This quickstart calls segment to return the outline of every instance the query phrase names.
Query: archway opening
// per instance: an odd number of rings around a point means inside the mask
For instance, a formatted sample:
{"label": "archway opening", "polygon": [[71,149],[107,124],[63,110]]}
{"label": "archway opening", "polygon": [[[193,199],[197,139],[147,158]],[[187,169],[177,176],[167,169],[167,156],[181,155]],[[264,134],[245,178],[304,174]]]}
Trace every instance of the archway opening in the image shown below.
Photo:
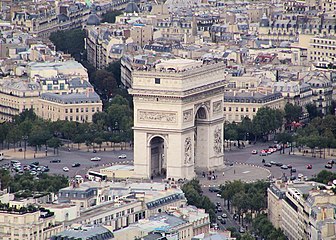
{"label": "archway opening", "polygon": [[163,138],[158,136],[151,139],[150,144],[151,152],[150,150],[151,157],[150,155],[151,161],[151,178],[159,177],[164,178],[166,178],[167,174],[166,150],[165,142]]}
{"label": "archway opening", "polygon": [[195,168],[196,172],[199,172],[207,170],[208,160],[207,158],[206,160],[207,155],[208,143],[208,115],[207,111],[205,107],[200,107],[197,111],[195,116],[194,139],[194,160]]}

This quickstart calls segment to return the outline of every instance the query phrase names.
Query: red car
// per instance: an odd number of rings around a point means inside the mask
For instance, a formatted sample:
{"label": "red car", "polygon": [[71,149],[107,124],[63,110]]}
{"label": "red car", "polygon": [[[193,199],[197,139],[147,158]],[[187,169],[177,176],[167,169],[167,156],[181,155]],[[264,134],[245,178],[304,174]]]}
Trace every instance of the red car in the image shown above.
{"label": "red car", "polygon": [[312,165],[310,164],[308,164],[307,167],[307,169],[312,169]]}

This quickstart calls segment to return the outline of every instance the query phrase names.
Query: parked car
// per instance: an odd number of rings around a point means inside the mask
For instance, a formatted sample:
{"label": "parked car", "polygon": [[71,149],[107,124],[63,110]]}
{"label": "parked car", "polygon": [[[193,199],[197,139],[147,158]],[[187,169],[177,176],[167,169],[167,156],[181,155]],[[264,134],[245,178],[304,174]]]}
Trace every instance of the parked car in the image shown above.
{"label": "parked car", "polygon": [[91,161],[100,161],[101,159],[101,158],[96,156],[96,157],[91,158]]}
{"label": "parked car", "polygon": [[288,168],[288,166],[287,165],[283,165],[282,164],[281,169],[287,170]]}
{"label": "parked car", "polygon": [[272,167],[272,164],[270,163],[265,163],[264,166],[267,167]]}
{"label": "parked car", "polygon": [[288,163],[287,168],[292,168],[292,166],[293,165],[289,164]]}
{"label": "parked car", "polygon": [[128,157],[124,154],[122,154],[117,157],[120,159],[126,159]]}
{"label": "parked car", "polygon": [[219,212],[223,212],[222,208],[220,207],[218,207],[217,210]]}
{"label": "parked car", "polygon": [[61,159],[54,159],[49,161],[51,162],[49,163],[60,163],[61,161]]}
{"label": "parked car", "polygon": [[257,154],[259,152],[257,150],[253,150],[252,149],[251,154]]}
{"label": "parked car", "polygon": [[72,167],[79,167],[81,164],[77,162],[77,163],[72,164]]}
{"label": "parked car", "polygon": [[294,175],[290,177],[290,181],[291,179],[292,181],[296,179],[296,176]]}
{"label": "parked car", "polygon": [[66,172],[70,171],[69,170],[69,168],[67,167],[63,167],[63,171]]}
{"label": "parked car", "polygon": [[307,167],[307,169],[312,169],[312,165],[310,164],[308,164]]}
{"label": "parked car", "polygon": [[93,153],[97,153],[97,151],[95,150],[93,150]]}
{"label": "parked car", "polygon": [[222,224],[226,224],[226,220],[224,219],[223,219],[219,222]]}
{"label": "parked car", "polygon": [[239,232],[241,233],[245,233],[245,229],[242,227],[241,226]]}
{"label": "parked car", "polygon": [[276,165],[276,162],[272,161],[269,163],[272,165]]}
{"label": "parked car", "polygon": [[220,201],[219,203],[218,201],[216,204],[216,207],[220,207],[221,205]]}
{"label": "parked car", "polygon": [[296,172],[296,170],[297,169],[293,168],[290,170],[292,173]]}
{"label": "parked car", "polygon": [[222,218],[227,218],[227,215],[228,214],[224,213],[220,216],[222,216]]}
{"label": "parked car", "polygon": [[222,217],[221,216],[217,216],[217,220],[220,220],[218,221],[222,220]]}
{"label": "parked car", "polygon": [[326,163],[325,168],[330,169],[332,169],[332,165],[331,164],[327,164]]}
{"label": "parked car", "polygon": [[266,151],[262,150],[261,152],[260,150],[260,156],[267,156],[268,155]]}
{"label": "parked car", "polygon": [[284,165],[283,164],[279,162],[278,161],[275,165],[280,167]]}
{"label": "parked car", "polygon": [[38,166],[39,164],[39,162],[37,161],[33,162],[32,161],[31,165],[35,165]]}

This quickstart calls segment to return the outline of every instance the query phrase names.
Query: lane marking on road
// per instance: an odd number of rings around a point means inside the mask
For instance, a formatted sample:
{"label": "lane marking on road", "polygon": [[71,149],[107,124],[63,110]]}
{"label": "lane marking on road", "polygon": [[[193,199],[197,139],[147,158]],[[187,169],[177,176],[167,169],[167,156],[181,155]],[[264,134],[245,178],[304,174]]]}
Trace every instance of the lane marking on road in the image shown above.
{"label": "lane marking on road", "polygon": [[241,172],[244,174],[251,172],[249,171],[243,171],[245,172]]}

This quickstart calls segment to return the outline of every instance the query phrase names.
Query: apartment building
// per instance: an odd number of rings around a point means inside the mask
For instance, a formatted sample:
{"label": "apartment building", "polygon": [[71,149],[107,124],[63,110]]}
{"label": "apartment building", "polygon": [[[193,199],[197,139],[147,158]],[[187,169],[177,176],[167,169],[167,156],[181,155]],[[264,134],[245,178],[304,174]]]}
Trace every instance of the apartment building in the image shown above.
{"label": "apartment building", "polygon": [[26,208],[24,209],[22,208],[17,210],[3,209],[0,210],[0,239],[5,240],[36,240],[34,239],[46,240],[63,230],[63,225],[55,222],[55,217],[53,213],[49,211],[45,210],[32,209]]}
{"label": "apartment building", "polygon": [[253,119],[257,112],[259,108],[268,107],[274,109],[283,109],[285,105],[285,101],[284,98],[280,92],[270,93],[268,92],[264,94],[262,93],[253,91],[249,92],[244,92],[233,91],[229,92],[224,92],[224,117],[225,121],[232,122],[240,122],[246,117]]}
{"label": "apartment building", "polygon": [[27,109],[35,109],[38,104],[38,99],[40,98],[40,94],[41,88],[39,84],[32,82],[27,79],[13,78],[5,78],[0,83],[0,121],[12,121],[13,117],[19,114],[23,111]]}
{"label": "apartment building", "polygon": [[98,112],[102,112],[102,102],[100,99],[98,94],[94,92],[89,92],[85,93],[71,93],[60,95],[62,94],[50,93],[42,93],[40,98],[38,100],[38,108],[35,113],[42,118],[48,120],[54,121],[61,120],[81,122],[92,122],[93,115]]}
{"label": "apartment building", "polygon": [[324,62],[333,63],[336,59],[336,36],[330,36],[317,36],[310,38],[310,41],[308,51],[308,59],[312,62]]}
{"label": "apartment building", "polygon": [[273,225],[282,229],[289,240],[305,239],[318,240],[330,240],[335,239],[336,234],[336,230],[334,227],[336,223],[336,216],[334,210],[336,206],[336,195],[328,190],[320,190],[327,188],[322,184],[311,182],[304,182],[300,181],[288,182],[277,181],[268,188],[268,216]]}

